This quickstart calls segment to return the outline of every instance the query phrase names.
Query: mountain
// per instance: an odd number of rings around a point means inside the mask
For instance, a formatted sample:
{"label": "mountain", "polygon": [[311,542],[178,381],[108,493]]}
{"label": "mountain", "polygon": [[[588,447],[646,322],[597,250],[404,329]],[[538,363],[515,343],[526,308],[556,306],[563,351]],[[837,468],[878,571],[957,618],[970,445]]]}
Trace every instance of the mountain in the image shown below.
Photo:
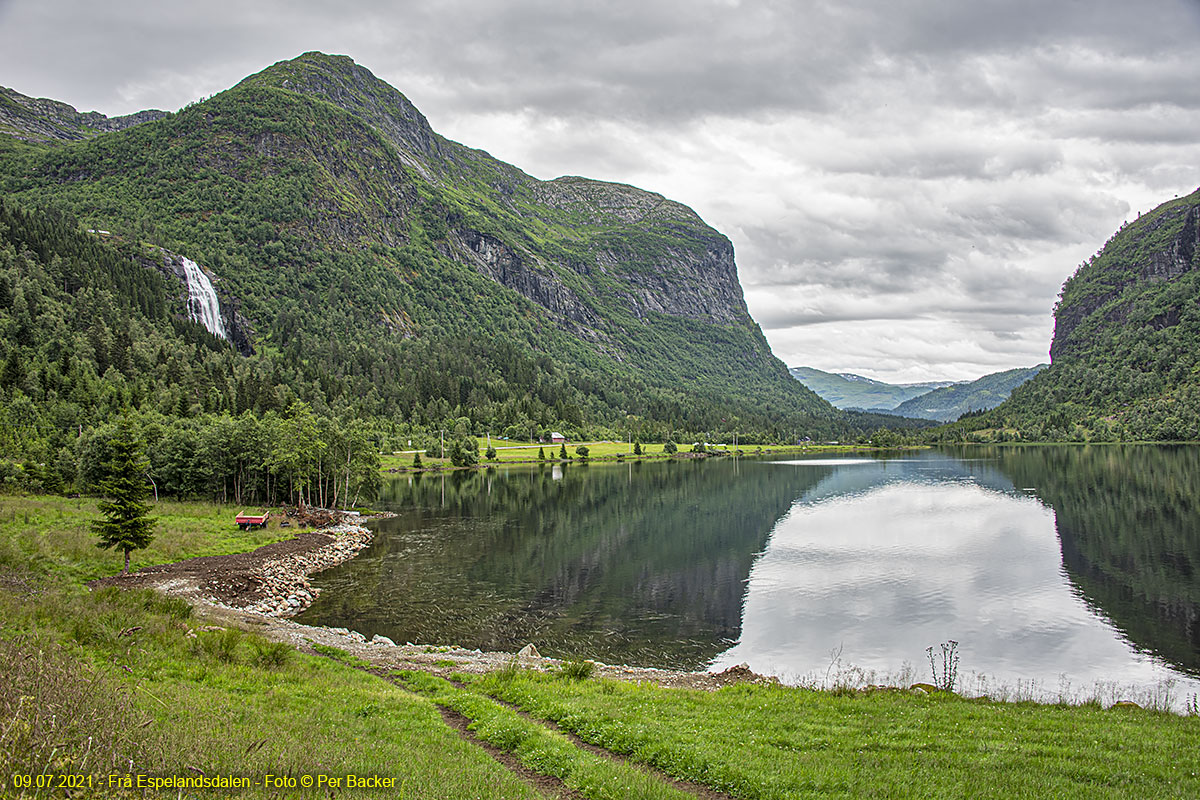
{"label": "mountain", "polygon": [[991,409],[1009,397],[1013,389],[1031,379],[1049,365],[1042,364],[1029,368],[1020,368],[989,374],[974,381],[938,388],[904,402],[892,409],[892,413],[903,416],[929,419],[944,422],[956,420],[965,413]]}
{"label": "mountain", "polygon": [[[650,191],[578,177],[538,180],[488,154],[442,138],[404,95],[346,57],[308,53],[248,77],[234,87],[174,113],[149,112],[111,119],[6,90],[0,98],[0,166],[0,192],[19,209],[47,208],[55,218],[74,219],[126,256],[161,271],[173,316],[187,318],[188,290],[177,278],[190,261],[211,282],[226,328],[240,330],[243,361],[217,362],[198,386],[165,384],[133,361],[122,378],[145,403],[167,412],[269,412],[300,398],[317,410],[431,429],[454,427],[516,435],[551,426],[573,433],[612,429],[662,437],[672,430],[719,431],[737,428],[773,436],[800,431],[822,436],[878,427],[878,420],[844,416],[792,379],[747,312],[730,242],[687,207]],[[1,356],[38,361],[38,353],[9,350]],[[239,382],[259,389],[238,396]]]}
{"label": "mountain", "polygon": [[1009,400],[985,414],[951,427],[945,434],[953,437],[1088,440],[1200,440],[1200,269],[1200,190],[1170,201],[1122,226],[1107,243],[1066,281],[1055,309],[1055,331],[1050,351],[1052,365],[1013,392]]}
{"label": "mountain", "polygon": [[935,389],[953,385],[953,382],[944,381],[904,384],[890,384],[850,373],[829,373],[809,367],[791,367],[789,372],[796,380],[836,407],[842,409],[858,409],[877,412],[888,412],[900,404]]}
{"label": "mountain", "polygon": [[142,111],[135,114],[111,118],[97,112],[80,113],[68,104],[43,98],[29,98],[9,88],[0,87],[0,133],[31,141],[79,140],[105,132],[120,130],[142,123],[164,118],[168,114],[157,110]]}

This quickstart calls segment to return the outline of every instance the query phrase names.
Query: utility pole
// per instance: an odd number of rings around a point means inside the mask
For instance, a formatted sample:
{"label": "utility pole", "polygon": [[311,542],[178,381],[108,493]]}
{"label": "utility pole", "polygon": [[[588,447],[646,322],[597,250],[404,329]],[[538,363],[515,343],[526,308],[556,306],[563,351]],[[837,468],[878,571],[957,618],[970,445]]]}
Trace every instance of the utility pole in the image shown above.
{"label": "utility pole", "polygon": [[445,459],[444,436],[445,431],[441,429],[440,433],[441,453],[441,458]]}

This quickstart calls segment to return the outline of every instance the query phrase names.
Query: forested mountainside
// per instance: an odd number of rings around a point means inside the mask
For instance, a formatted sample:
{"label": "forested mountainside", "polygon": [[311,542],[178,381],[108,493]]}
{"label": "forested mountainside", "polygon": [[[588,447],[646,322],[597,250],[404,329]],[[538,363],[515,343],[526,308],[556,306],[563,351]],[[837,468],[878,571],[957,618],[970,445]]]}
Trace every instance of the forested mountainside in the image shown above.
{"label": "forested mountainside", "polygon": [[1014,389],[1031,379],[1049,365],[1042,364],[1027,368],[1020,368],[988,374],[976,380],[935,389],[904,402],[894,408],[891,412],[899,415],[947,422],[956,420],[964,414],[988,410],[998,405],[1010,396]]}
{"label": "forested mountainside", "polygon": [[[177,421],[285,413],[299,403],[322,419],[368,421],[375,444],[415,441],[444,430],[526,438],[555,428],[574,438],[630,433],[648,440],[741,430],[743,440],[852,435],[879,427],[880,418],[842,414],[792,380],[746,311],[730,242],[685,206],[636,188],[573,177],[541,182],[489,156],[438,136],[407,98],[347,58],[312,53],[273,66],[226,91],[172,114],[147,113],[113,120],[7,91],[0,142],[0,190],[5,198],[1,319],[6,456],[49,463],[64,454],[70,430],[79,439],[124,406]],[[180,278],[188,264],[212,280],[229,343],[187,320],[187,288]]]}
{"label": "forested mountainside", "polygon": [[1055,332],[1050,350],[1052,365],[1013,392],[1009,400],[989,412],[945,428],[942,438],[1094,440],[1200,440],[1200,275],[1198,271],[1200,191],[1160,206],[1123,227],[1065,283],[1055,311]]}
{"label": "forested mountainside", "polygon": [[936,381],[906,384],[891,384],[851,373],[831,373],[808,367],[801,366],[788,369],[791,375],[819,396],[839,409],[852,409],[886,413],[907,400],[928,393],[934,389],[951,385],[951,381]]}

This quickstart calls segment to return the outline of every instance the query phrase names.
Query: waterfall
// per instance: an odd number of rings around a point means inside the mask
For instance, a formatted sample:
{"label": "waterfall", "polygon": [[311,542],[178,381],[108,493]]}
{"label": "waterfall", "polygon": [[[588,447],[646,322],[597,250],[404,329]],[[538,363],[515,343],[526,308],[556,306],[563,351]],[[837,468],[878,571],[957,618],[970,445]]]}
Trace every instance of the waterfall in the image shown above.
{"label": "waterfall", "polygon": [[189,294],[187,304],[189,316],[192,320],[200,322],[212,334],[228,340],[220,313],[219,303],[215,291],[209,278],[197,264],[184,256],[182,260]]}

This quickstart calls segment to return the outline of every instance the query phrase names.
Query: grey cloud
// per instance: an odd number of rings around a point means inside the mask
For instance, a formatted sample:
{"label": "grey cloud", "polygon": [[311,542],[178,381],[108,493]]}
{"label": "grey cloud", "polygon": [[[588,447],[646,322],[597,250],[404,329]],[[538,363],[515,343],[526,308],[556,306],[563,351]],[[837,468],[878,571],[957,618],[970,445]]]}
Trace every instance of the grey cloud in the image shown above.
{"label": "grey cloud", "polygon": [[1148,104],[1134,111],[1113,108],[1097,109],[1081,112],[1061,113],[1060,118],[1046,125],[1056,134],[1064,137],[1093,139],[1108,145],[1144,144],[1195,145],[1197,140],[1196,132],[1200,127],[1200,108],[1186,108],[1176,105]]}
{"label": "grey cloud", "polygon": [[691,205],[733,238],[748,301],[779,353],[795,364],[798,346],[903,371],[1005,367],[1027,363],[1048,345],[1050,305],[1061,281],[1127,217],[1200,183],[1200,145],[1193,135],[1200,117],[1200,4],[1192,1],[891,0],[703,2],[699,0],[630,0],[584,5],[537,0],[362,3],[351,12],[321,0],[163,4],[139,0],[105,5],[72,0],[0,0],[0,83],[112,115],[154,106],[172,110],[273,63],[311,49],[347,54],[410,96],[440,132],[498,154],[534,175],[577,173],[640,185]]}

